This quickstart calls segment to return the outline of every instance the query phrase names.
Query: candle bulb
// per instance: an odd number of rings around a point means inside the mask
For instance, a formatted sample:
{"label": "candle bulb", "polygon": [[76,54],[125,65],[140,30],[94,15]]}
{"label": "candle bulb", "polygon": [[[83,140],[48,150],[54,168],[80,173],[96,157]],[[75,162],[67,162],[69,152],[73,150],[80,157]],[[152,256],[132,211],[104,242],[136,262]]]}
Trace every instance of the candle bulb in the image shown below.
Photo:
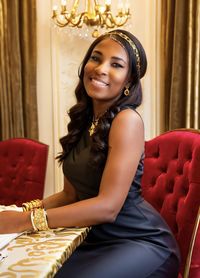
{"label": "candle bulb", "polygon": [[108,7],[109,6],[111,5],[111,0],[106,0],[105,3]]}
{"label": "candle bulb", "polygon": [[105,11],[108,12],[109,12],[111,8],[111,0],[106,0],[105,3],[105,8],[106,6]]}
{"label": "candle bulb", "polygon": [[62,0],[61,3],[61,12],[65,12],[66,10],[66,0]]}
{"label": "candle bulb", "polygon": [[56,16],[57,14],[57,5],[54,5],[53,8],[53,16]]}
{"label": "candle bulb", "polygon": [[54,11],[57,11],[57,7],[58,9],[57,5],[54,5],[53,8]]}
{"label": "candle bulb", "polygon": [[118,12],[119,14],[122,13],[123,5],[121,2],[122,1],[119,1],[117,7]]}
{"label": "candle bulb", "polygon": [[130,5],[129,1],[126,1],[125,6],[125,11],[128,15],[130,12]]}
{"label": "candle bulb", "polygon": [[61,3],[62,6],[66,6],[66,0],[62,0]]}
{"label": "candle bulb", "polygon": [[99,13],[102,14],[104,13],[106,9],[105,8],[104,6],[99,6]]}

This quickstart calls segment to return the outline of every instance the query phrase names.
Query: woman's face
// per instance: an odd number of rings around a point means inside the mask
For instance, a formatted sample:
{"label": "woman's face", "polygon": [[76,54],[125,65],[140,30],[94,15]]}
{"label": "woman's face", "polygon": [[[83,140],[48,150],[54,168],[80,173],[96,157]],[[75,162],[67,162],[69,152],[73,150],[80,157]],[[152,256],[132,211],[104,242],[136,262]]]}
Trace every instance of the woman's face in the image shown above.
{"label": "woman's face", "polygon": [[119,98],[121,94],[123,89],[128,82],[129,61],[127,53],[123,47],[118,43],[110,38],[106,38],[95,46],[88,61],[85,66],[84,71],[84,75],[83,80],[85,88],[87,93],[93,100],[102,102],[106,102],[110,105]]}

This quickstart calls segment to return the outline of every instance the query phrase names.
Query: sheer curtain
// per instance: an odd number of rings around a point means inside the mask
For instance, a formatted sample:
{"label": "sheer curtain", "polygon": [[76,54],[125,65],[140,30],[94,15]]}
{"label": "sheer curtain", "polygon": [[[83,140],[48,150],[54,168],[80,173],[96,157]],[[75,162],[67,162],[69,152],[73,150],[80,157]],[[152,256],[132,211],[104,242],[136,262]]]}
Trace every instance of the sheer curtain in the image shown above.
{"label": "sheer curtain", "polygon": [[166,0],[162,1],[161,20],[161,51],[162,55],[161,60],[162,61],[161,65],[162,69],[161,73],[162,79],[162,85],[161,92],[163,101],[162,106],[162,131],[178,128],[191,128],[200,129],[200,0]]}
{"label": "sheer curtain", "polygon": [[38,139],[37,107],[36,90],[36,5],[35,0],[28,1],[26,0],[0,0],[0,141],[12,137],[28,137],[34,139]]}

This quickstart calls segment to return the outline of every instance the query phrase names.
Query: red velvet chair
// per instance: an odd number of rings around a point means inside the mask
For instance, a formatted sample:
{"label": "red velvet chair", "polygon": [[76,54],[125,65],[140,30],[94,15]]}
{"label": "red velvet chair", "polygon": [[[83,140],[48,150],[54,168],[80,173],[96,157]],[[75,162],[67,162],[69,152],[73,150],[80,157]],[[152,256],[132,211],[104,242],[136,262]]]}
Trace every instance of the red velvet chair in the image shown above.
{"label": "red velvet chair", "polygon": [[47,161],[48,151],[48,146],[38,141],[25,138],[14,138],[6,140],[0,142],[0,205],[8,205],[15,204],[19,207],[24,202],[43,197]]}
{"label": "red velvet chair", "polygon": [[144,172],[142,180],[143,197],[156,208],[166,221],[173,232],[180,248],[182,259],[179,276],[180,277],[200,278],[200,229],[199,225],[200,219],[200,213],[199,209],[200,205],[200,132],[193,130],[185,130],[181,129],[167,132],[153,139],[146,142],[145,149]]}

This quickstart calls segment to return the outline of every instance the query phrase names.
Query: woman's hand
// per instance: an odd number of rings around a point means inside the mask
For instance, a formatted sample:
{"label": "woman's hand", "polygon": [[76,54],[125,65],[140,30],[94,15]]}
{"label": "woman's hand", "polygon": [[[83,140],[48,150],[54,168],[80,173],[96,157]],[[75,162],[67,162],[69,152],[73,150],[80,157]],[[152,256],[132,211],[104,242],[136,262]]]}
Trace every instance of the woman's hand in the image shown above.
{"label": "woman's hand", "polygon": [[3,211],[1,212],[0,213],[0,234],[13,233],[17,233],[30,230],[33,230],[30,217],[30,212],[25,212],[7,211]]}

